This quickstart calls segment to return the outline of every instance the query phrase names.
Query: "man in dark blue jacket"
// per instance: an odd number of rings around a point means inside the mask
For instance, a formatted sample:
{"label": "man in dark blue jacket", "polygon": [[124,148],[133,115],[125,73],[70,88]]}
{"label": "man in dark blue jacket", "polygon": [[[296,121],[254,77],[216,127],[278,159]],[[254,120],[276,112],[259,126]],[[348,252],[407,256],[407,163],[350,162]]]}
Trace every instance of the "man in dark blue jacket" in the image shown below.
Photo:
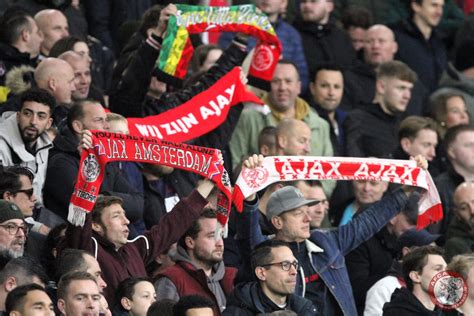
{"label": "man in dark blue jacket", "polygon": [[394,31],[399,48],[395,58],[405,63],[416,72],[427,90],[431,93],[438,87],[438,83],[442,73],[447,67],[447,56],[445,47],[435,28],[439,23],[443,14],[444,0],[411,0],[412,18],[401,23],[394,28]]}
{"label": "man in dark blue jacket", "polygon": [[[346,254],[371,237],[390,221],[407,203],[409,194],[402,190],[398,190],[386,195],[380,202],[368,207],[366,211],[349,223],[334,230],[318,230],[310,231],[310,218],[307,211],[308,205],[320,202],[315,200],[306,200],[298,189],[289,186],[278,190],[271,195],[267,205],[267,217],[272,223],[276,230],[275,239],[288,242],[292,251],[300,266],[295,293],[312,301],[322,315],[357,315],[352,289],[344,259]],[[238,217],[238,236],[241,240],[242,248],[256,245],[265,239],[260,230],[259,223],[258,205],[255,194],[246,198],[242,215]],[[263,158],[254,156],[245,161],[244,165],[249,168],[254,168],[260,164]],[[417,156],[418,165],[426,167],[426,160]]]}

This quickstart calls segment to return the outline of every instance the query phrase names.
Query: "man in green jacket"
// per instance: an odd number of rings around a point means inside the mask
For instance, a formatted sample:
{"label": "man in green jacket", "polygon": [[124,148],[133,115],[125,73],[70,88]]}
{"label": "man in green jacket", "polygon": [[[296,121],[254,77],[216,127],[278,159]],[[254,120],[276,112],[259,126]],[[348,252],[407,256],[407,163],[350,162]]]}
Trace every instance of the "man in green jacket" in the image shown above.
{"label": "man in green jacket", "polygon": [[[308,152],[304,154],[300,153],[294,153],[298,155],[323,156],[333,156],[333,148],[330,139],[330,135],[329,124],[317,114],[315,110],[310,107],[307,102],[297,96],[301,93],[301,83],[297,68],[292,62],[281,60],[276,67],[271,84],[271,91],[262,99],[271,110],[266,112],[254,109],[247,109],[243,111],[231,139],[230,146],[232,161],[234,168],[241,163],[242,159],[246,159],[251,154],[259,152],[258,143],[258,136],[261,130],[267,126],[277,126],[283,119],[294,119],[305,122],[310,130],[310,140]],[[325,193],[329,195],[332,191],[334,187],[334,182],[328,181],[324,181]],[[283,153],[288,156],[291,153]]]}

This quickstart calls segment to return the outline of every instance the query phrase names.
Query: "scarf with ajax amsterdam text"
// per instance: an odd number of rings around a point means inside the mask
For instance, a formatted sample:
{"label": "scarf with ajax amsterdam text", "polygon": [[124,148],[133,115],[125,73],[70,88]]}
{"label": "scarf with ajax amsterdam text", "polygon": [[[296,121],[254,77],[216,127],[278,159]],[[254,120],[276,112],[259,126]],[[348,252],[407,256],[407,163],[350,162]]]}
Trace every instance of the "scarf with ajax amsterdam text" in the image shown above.
{"label": "scarf with ajax amsterdam text", "polygon": [[425,190],[419,201],[419,210],[417,222],[417,229],[421,229],[442,219],[443,215],[441,201],[436,187],[428,171],[417,166],[415,161],[409,160],[398,160],[367,158],[330,157],[314,157],[281,156],[277,157],[265,157],[262,166],[254,169],[243,168],[236,182],[233,193],[233,201],[239,211],[243,209],[243,199],[257,192],[271,184],[280,181],[311,180],[362,180],[383,181],[419,187]]}
{"label": "scarf with ajax amsterdam text", "polygon": [[108,162],[117,161],[132,161],[144,163],[158,164],[189,171],[200,175],[214,182],[220,191],[217,208],[217,218],[222,228],[226,224],[231,201],[231,189],[229,177],[219,157],[220,150],[179,143],[175,143],[149,138],[98,131],[91,131],[93,135],[93,147],[82,151],[78,175],[69,206],[68,221],[74,225],[79,226],[84,225],[86,213],[91,212],[98,196],[105,172],[105,167]]}

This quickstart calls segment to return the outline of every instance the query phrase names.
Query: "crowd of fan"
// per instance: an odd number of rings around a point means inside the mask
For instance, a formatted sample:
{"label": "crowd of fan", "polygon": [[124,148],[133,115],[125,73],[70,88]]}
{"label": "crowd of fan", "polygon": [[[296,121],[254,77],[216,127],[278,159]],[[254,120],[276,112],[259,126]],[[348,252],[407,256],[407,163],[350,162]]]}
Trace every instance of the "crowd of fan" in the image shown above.
{"label": "crowd of fan", "polygon": [[[182,1],[122,0],[9,0],[0,2],[0,259],[0,312],[5,315],[346,315],[474,315],[474,126],[474,29],[473,1],[439,0],[366,1],[350,0],[196,0]],[[175,86],[155,68],[170,17],[178,12],[173,3],[199,5],[256,5],[272,24],[283,48],[268,92],[250,86],[266,105],[238,104],[230,109],[225,123],[191,143],[221,150],[226,168],[236,180],[242,167],[257,168],[266,156],[370,157],[396,159],[416,158],[418,166],[427,168],[434,179],[443,204],[443,220],[416,231],[420,194],[412,188],[375,181],[308,181],[278,182],[245,199],[243,213],[231,212],[227,236],[218,235],[216,212],[217,189],[213,183],[192,173],[163,166],[125,161],[107,164],[98,200],[81,228],[68,223],[69,202],[78,173],[81,152],[91,129],[129,134],[127,117],[146,117],[174,109],[207,89],[236,66],[242,66],[253,51],[256,41],[244,33],[191,34],[194,52],[183,88]],[[429,289],[433,277],[444,270],[455,271],[471,289],[458,307],[442,310]]]}

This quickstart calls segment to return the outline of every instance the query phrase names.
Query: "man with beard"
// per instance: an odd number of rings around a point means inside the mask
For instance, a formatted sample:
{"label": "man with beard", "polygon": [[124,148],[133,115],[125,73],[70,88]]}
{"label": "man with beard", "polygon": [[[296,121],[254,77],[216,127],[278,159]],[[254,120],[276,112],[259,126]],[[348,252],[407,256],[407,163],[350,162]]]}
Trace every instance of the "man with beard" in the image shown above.
{"label": "man with beard", "polygon": [[24,217],[19,208],[14,204],[4,200],[0,200],[0,255],[9,258],[17,258],[23,256],[24,252],[24,247],[28,232],[27,224],[24,221]]}
{"label": "man with beard", "polygon": [[27,167],[33,171],[34,175],[33,185],[34,193],[40,203],[42,200],[42,189],[44,185],[46,173],[49,149],[52,148],[52,144],[46,132],[51,126],[53,121],[52,114],[56,104],[55,98],[45,90],[32,88],[26,91],[20,96],[20,101],[21,107],[17,113],[8,117],[0,126],[0,164],[4,166],[10,166],[18,164]]}
{"label": "man with beard", "polygon": [[464,182],[457,187],[454,193],[454,217],[449,226],[447,232],[447,241],[445,246],[446,252],[446,258],[449,263],[455,255],[469,253],[474,251],[474,183],[470,182]]}
{"label": "man with beard", "polygon": [[183,296],[192,295],[199,295],[210,299],[216,304],[215,311],[215,315],[219,315],[226,308],[226,298],[232,290],[233,286],[233,281],[237,271],[235,268],[225,268],[223,261],[224,244],[222,237],[216,235],[217,220],[215,211],[207,208],[182,237],[179,242],[174,266],[169,267],[159,274],[158,279],[155,285],[157,296],[157,300],[170,299],[177,301]]}

